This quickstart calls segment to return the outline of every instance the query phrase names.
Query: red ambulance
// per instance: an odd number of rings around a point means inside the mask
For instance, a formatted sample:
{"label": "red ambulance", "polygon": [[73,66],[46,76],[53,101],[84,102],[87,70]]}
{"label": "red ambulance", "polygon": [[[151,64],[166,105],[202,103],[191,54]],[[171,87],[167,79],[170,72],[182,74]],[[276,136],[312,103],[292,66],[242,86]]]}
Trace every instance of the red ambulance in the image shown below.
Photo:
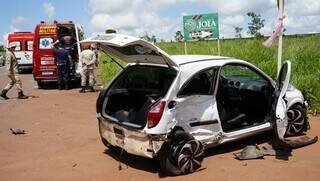
{"label": "red ambulance", "polygon": [[33,57],[33,75],[36,82],[37,80],[38,87],[41,88],[45,82],[57,82],[57,71],[56,62],[51,44],[61,39],[65,36],[71,36],[74,41],[72,45],[72,49],[71,56],[72,54],[73,63],[70,67],[70,80],[80,80],[80,67],[78,64],[79,55],[81,51],[80,45],[78,42],[83,39],[83,33],[82,28],[77,25],[71,21],[65,22],[59,22],[55,21],[51,22],[46,22],[42,21],[38,24],[37,24],[34,32]]}
{"label": "red ambulance", "polygon": [[18,68],[19,72],[23,70],[32,70],[33,64],[33,45],[34,33],[30,32],[12,32],[14,33],[9,33],[7,37],[7,43],[15,44],[16,46],[14,53],[17,59],[18,63]]}

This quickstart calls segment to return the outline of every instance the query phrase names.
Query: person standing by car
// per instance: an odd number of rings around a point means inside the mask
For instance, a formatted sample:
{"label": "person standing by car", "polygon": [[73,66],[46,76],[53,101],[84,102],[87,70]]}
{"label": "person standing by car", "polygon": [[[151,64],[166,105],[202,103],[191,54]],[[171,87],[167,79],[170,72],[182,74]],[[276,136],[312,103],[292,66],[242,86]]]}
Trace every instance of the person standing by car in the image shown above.
{"label": "person standing by car", "polygon": [[88,80],[89,82],[89,90],[90,92],[94,92],[95,91],[93,87],[95,82],[94,73],[94,68],[96,61],[96,55],[94,51],[93,50],[94,46],[92,45],[90,45],[90,49],[89,50],[88,46],[83,48],[86,48],[80,54],[80,63],[82,64],[81,81],[81,90],[78,92],[83,93],[84,93],[87,85]]}
{"label": "person standing by car", "polygon": [[8,45],[6,53],[6,67],[9,79],[10,79],[10,81],[2,91],[0,95],[0,97],[4,98],[5,99],[9,99],[6,94],[14,85],[15,84],[17,88],[18,92],[18,99],[26,99],[29,97],[23,94],[22,85],[18,72],[18,63],[16,58],[13,52],[15,50],[16,46],[16,45],[12,43]]}
{"label": "person standing by car", "polygon": [[62,90],[62,85],[64,84],[66,90],[70,89],[69,88],[69,74],[71,57],[70,52],[65,49],[62,45],[63,44],[59,43],[53,48],[56,60],[57,67],[57,71],[58,89],[61,90]]}

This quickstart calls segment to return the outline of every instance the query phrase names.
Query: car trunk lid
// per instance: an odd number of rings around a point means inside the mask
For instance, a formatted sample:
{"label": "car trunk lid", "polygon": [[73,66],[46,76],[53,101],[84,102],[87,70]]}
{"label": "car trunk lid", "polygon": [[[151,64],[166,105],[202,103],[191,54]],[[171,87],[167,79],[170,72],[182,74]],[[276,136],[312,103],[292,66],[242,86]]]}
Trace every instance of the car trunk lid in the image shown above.
{"label": "car trunk lid", "polygon": [[170,58],[168,54],[153,44],[141,39],[125,35],[113,33],[108,34],[100,34],[96,35],[84,40],[80,41],[80,43],[99,43],[101,50],[110,55],[118,58],[128,63],[143,63],[162,64],[167,65],[170,67],[178,67],[178,64]]}

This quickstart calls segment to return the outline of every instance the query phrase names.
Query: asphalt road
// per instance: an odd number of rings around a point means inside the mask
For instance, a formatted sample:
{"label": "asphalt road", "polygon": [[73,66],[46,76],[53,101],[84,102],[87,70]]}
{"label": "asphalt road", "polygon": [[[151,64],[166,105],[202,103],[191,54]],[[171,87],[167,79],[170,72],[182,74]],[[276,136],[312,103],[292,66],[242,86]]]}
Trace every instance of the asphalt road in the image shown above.
{"label": "asphalt road", "polygon": [[[25,100],[17,100],[16,90],[14,89],[9,92],[10,99],[6,101],[0,100],[0,181],[23,180],[130,180],[170,180],[225,180],[244,180],[248,181],[275,180],[301,181],[320,180],[320,143],[294,150],[289,157],[266,157],[258,160],[240,161],[234,159],[233,153],[237,152],[249,144],[263,144],[271,140],[273,134],[269,133],[208,150],[201,170],[192,174],[175,177],[167,177],[158,173],[158,166],[157,161],[125,154],[121,159],[122,170],[118,169],[119,152],[112,152],[104,147],[100,141],[95,114],[95,101],[98,93],[79,94],[78,89],[57,91],[54,87],[42,90],[38,90],[31,74],[23,74],[21,77],[26,94],[38,97]],[[311,129],[307,135],[320,135],[320,117],[311,117]],[[3,67],[0,67],[0,88],[4,87],[7,81]],[[9,128],[21,128],[26,130],[27,134],[23,135],[12,135]]]}

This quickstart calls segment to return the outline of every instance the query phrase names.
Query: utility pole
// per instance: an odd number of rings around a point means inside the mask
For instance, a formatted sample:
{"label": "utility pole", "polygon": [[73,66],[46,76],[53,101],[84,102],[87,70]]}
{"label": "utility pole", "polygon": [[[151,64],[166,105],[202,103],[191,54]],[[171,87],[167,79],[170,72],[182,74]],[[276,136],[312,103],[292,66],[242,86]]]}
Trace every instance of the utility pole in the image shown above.
{"label": "utility pole", "polygon": [[[279,75],[282,64],[282,55],[283,39],[283,29],[282,27],[279,33],[278,51],[278,58],[277,71],[277,75]],[[284,10],[284,0],[279,0],[277,1],[278,3],[278,13],[279,11],[278,15],[279,17],[277,18],[282,18],[282,19],[284,18],[283,14]]]}

